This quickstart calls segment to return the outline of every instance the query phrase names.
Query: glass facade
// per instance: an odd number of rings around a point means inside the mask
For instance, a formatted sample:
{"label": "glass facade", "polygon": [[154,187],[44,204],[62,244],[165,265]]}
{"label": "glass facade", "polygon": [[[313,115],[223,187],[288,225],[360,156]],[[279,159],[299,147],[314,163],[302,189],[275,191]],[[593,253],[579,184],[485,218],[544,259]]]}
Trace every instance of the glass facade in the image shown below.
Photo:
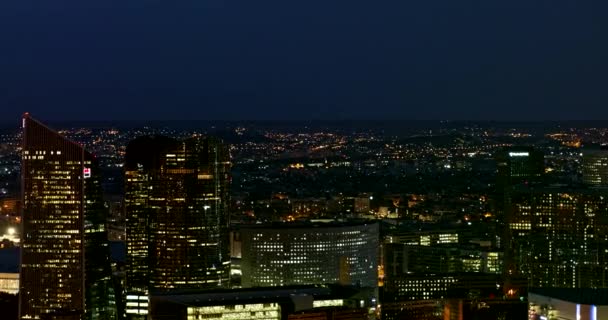
{"label": "glass facade", "polygon": [[84,196],[85,222],[84,226],[85,250],[85,319],[100,320],[116,319],[121,313],[121,289],[118,283],[112,276],[112,272],[106,222],[108,211],[104,204],[100,170],[96,160],[93,156],[85,152],[84,165],[84,181],[85,191]]}
{"label": "glass facade", "polygon": [[107,245],[103,226],[104,220],[100,190],[95,190],[96,180],[85,181],[91,177],[85,174],[85,168],[91,170],[92,159],[81,146],[66,139],[26,114],[23,119],[22,174],[22,194],[23,198],[21,267],[20,282],[20,319],[38,319],[47,313],[79,313],[87,319],[114,319],[116,315]]}
{"label": "glass facade", "polygon": [[228,236],[228,195],[230,162],[227,149],[218,139],[194,137],[183,141],[179,141],[164,137],[141,137],[131,142],[127,148],[125,170],[126,181],[127,243],[127,313],[133,315],[146,315],[147,301],[140,299],[153,291],[165,291],[173,289],[228,287],[230,264]]}
{"label": "glass facade", "polygon": [[263,286],[278,286],[302,284],[318,284],[335,283],[360,285],[367,287],[376,287],[378,280],[377,274],[378,258],[378,224],[336,225],[331,226],[290,226],[286,225],[275,227],[249,227],[241,229],[242,247],[242,283],[244,287]]}

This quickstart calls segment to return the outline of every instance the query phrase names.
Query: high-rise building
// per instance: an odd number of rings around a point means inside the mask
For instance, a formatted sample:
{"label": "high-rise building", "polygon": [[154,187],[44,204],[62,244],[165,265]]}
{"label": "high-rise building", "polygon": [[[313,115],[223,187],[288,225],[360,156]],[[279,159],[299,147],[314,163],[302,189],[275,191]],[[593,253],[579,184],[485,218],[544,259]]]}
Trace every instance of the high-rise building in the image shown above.
{"label": "high-rise building", "polygon": [[101,183],[101,170],[95,157],[85,151],[83,176],[84,180],[84,206],[85,256],[85,319],[100,320],[121,318],[124,311],[121,292],[122,288],[118,280],[112,276],[112,264],[110,256],[109,235],[107,220],[109,210],[105,205]]}
{"label": "high-rise building", "polygon": [[23,118],[22,173],[22,198],[23,202],[22,221],[22,241],[20,281],[20,319],[40,319],[67,316],[88,319],[115,319],[117,315],[116,304],[116,291],[113,283],[105,223],[105,208],[102,201],[100,181],[94,158],[79,145],[67,139],[26,114]]}
{"label": "high-rise building", "polygon": [[544,156],[542,152],[537,150],[532,147],[509,147],[502,150],[496,155],[497,165],[497,184],[502,187],[521,183],[538,181],[544,173]]}
{"label": "high-rise building", "polygon": [[230,161],[227,148],[218,139],[195,137],[182,141],[160,136],[139,138],[129,143],[126,153],[125,174],[125,201],[127,224],[126,242],[127,246],[126,281],[127,314],[132,318],[146,315],[148,311],[148,296],[151,292],[166,291],[174,289],[227,287],[229,279],[230,265],[228,228],[228,194]]}
{"label": "high-rise building", "polygon": [[608,146],[596,149],[587,149],[583,150],[582,167],[583,183],[595,187],[608,187]]}
{"label": "high-rise building", "polygon": [[378,282],[378,246],[379,228],[377,223],[288,223],[284,224],[243,226],[240,230],[242,243],[242,287],[340,283],[358,285],[365,287],[376,287]]}
{"label": "high-rise building", "polygon": [[503,271],[508,274],[514,272],[515,265],[513,249],[509,240],[512,238],[511,229],[507,226],[507,222],[512,214],[511,209],[511,198],[514,187],[524,185],[535,185],[542,181],[544,173],[544,154],[540,151],[532,147],[520,146],[514,146],[502,149],[496,155],[497,175],[495,196],[494,198],[497,223],[496,227],[499,235],[497,242],[497,246],[505,249]]}
{"label": "high-rise building", "polygon": [[508,224],[511,236],[510,241],[513,254],[513,261],[521,274],[528,276],[531,287],[548,288],[608,288],[608,197],[602,190],[586,189],[576,189],[561,187],[547,187],[545,188],[529,188],[515,189],[512,195],[511,215]]}

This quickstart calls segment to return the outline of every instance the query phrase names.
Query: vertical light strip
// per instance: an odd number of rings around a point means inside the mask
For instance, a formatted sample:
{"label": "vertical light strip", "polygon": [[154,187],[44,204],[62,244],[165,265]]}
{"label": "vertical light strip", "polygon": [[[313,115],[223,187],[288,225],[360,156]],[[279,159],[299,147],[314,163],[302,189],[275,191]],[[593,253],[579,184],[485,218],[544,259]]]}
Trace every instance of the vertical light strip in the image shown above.
{"label": "vertical light strip", "polygon": [[581,320],[580,309],[580,304],[577,304],[576,307],[576,320]]}
{"label": "vertical light strip", "polygon": [[597,307],[594,305],[591,306],[591,311],[590,320],[597,320]]}

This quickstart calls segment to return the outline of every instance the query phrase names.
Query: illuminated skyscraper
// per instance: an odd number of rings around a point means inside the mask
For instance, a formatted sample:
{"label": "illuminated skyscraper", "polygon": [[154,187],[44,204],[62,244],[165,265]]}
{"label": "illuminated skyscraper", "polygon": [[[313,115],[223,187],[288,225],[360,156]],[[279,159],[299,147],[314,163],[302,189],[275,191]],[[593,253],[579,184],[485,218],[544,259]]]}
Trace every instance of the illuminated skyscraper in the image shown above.
{"label": "illuminated skyscraper", "polygon": [[608,147],[603,147],[600,149],[589,149],[583,150],[582,169],[583,179],[583,183],[595,187],[608,187]]}
{"label": "illuminated skyscraper", "polygon": [[23,210],[22,215],[22,241],[20,287],[20,319],[37,319],[65,315],[88,319],[116,319],[115,289],[112,284],[108,245],[104,225],[105,219],[100,186],[93,158],[79,145],[67,139],[25,114],[23,118],[22,183]]}
{"label": "illuminated skyscraper", "polygon": [[125,167],[126,194],[125,201],[127,217],[127,272],[126,276],[127,298],[127,314],[133,319],[147,314],[149,293],[174,289],[192,289],[224,287],[228,285],[230,265],[228,229],[228,194],[230,161],[227,148],[218,140],[211,138],[191,138],[183,142],[159,136],[139,138],[128,144]]}

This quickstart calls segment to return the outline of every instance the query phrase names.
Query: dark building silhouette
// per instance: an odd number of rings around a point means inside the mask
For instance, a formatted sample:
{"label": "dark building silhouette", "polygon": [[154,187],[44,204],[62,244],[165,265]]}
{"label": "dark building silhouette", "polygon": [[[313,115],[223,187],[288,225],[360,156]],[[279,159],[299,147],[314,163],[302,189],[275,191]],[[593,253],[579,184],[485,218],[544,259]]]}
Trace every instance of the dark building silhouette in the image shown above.
{"label": "dark building silhouette", "polygon": [[18,295],[11,294],[3,292],[0,292],[0,309],[2,312],[2,316],[8,319],[18,319]]}
{"label": "dark building silhouette", "polygon": [[140,137],[128,144],[125,162],[125,203],[127,223],[126,299],[127,313],[131,318],[146,316],[148,308],[148,296],[151,292],[168,291],[173,289],[214,288],[228,286],[230,266],[228,227],[229,180],[230,160],[226,146],[214,138],[193,137],[184,141],[179,141],[165,137]]}
{"label": "dark building silhouette", "polygon": [[116,304],[116,289],[113,284],[105,222],[106,213],[103,204],[99,177],[94,158],[78,145],[25,114],[23,118],[22,191],[23,208],[22,215],[22,237],[20,291],[20,319],[56,318],[65,315],[87,319],[115,319],[117,315]]}
{"label": "dark building silhouette", "polygon": [[544,156],[542,152],[531,147],[509,147],[499,151],[496,157],[497,163],[497,184],[501,187],[522,183],[539,181],[544,173]]}
{"label": "dark building silhouette", "polygon": [[544,167],[544,154],[540,151],[532,147],[522,146],[515,146],[505,148],[498,152],[496,156],[497,172],[495,199],[495,207],[498,231],[501,236],[498,246],[505,249],[504,260],[504,267],[503,271],[507,274],[516,274],[516,264],[512,245],[512,239],[511,228],[508,227],[507,222],[511,219],[511,198],[514,187],[524,185],[528,186],[537,184],[542,182],[545,170]]}
{"label": "dark building silhouette", "polygon": [[315,309],[297,312],[288,315],[287,320],[365,320],[369,319],[369,315],[367,310],[363,308],[334,307],[333,307],[327,307],[323,308],[317,308]]}

